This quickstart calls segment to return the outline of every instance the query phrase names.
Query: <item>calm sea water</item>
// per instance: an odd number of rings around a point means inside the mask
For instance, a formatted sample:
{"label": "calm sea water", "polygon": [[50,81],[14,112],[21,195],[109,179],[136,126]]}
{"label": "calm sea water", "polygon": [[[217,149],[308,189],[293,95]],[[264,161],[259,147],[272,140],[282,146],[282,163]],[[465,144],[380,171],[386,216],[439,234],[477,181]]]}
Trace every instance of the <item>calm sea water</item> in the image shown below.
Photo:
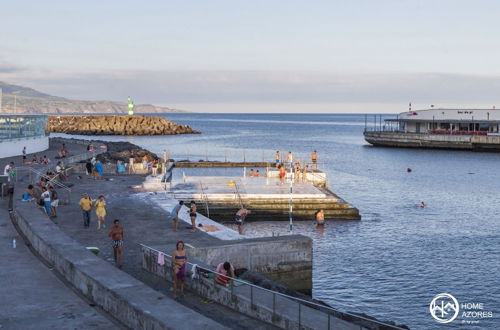
{"label": "calm sea water", "polygon": [[[318,150],[321,167],[328,174],[330,188],[359,209],[362,216],[362,221],[330,221],[324,230],[319,232],[309,223],[295,223],[295,232],[310,236],[314,241],[314,297],[321,299],[342,310],[366,313],[381,319],[394,320],[417,329],[442,328],[485,329],[500,328],[500,189],[500,154],[452,151],[379,148],[369,146],[363,139],[364,115],[313,114],[171,114],[168,118],[202,131],[202,135],[190,135],[159,137],[128,137],[130,141],[160,154],[167,148],[175,159],[259,160],[272,158],[276,150],[293,151],[295,155],[306,159],[313,149]],[[480,319],[477,325],[463,324],[461,315],[450,324],[438,324],[429,313],[429,304],[435,295],[443,292],[452,294],[459,302],[484,303],[484,311],[492,311],[494,318]],[[257,236],[267,235],[272,231],[286,233],[287,224],[279,222],[249,223],[245,230]],[[223,174],[241,174],[241,169],[233,170]],[[417,205],[424,200],[428,206],[422,209]],[[408,166],[414,171],[407,173]]]}

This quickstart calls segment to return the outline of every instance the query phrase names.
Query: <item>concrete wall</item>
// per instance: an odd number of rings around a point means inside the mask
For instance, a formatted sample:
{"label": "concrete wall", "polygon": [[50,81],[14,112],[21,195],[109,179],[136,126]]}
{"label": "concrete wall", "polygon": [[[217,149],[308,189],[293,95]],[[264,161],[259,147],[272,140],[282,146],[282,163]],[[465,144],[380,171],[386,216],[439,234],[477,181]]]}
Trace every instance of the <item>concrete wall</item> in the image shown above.
{"label": "concrete wall", "polygon": [[312,289],[312,239],[301,235],[270,237],[237,241],[222,245],[198,248],[189,251],[190,256],[207,264],[213,267],[222,262],[227,261],[231,262],[236,268],[243,268],[262,273],[277,282],[292,288],[298,291],[310,293]]}
{"label": "concrete wall", "polygon": [[[192,273],[189,266],[185,283],[187,287],[202,296],[242,313],[259,319],[284,329],[343,329],[347,330],[378,329],[377,326],[364,327],[354,323],[344,320],[341,312],[327,313],[315,306],[304,304],[299,304],[296,300],[265,290],[245,284],[227,287],[217,284],[213,279],[202,276],[198,273],[196,278],[191,278]],[[143,268],[161,278],[170,280],[172,276],[172,270],[169,261],[162,266],[157,263],[158,254],[155,250],[142,246]],[[196,262],[190,257],[191,262]],[[189,250],[190,256],[193,250]],[[197,263],[203,267],[203,263]]]}
{"label": "concrete wall", "polygon": [[23,146],[27,148],[27,153],[37,153],[49,149],[49,141],[47,136],[41,136],[43,137],[26,138],[0,142],[0,148],[2,151],[2,157],[8,157],[22,155]]}
{"label": "concrete wall", "polygon": [[[139,281],[89,252],[82,246],[67,236],[51,221],[41,212],[32,205],[20,204],[15,206],[14,220],[23,234],[32,245],[34,249],[64,277],[71,285],[97,305],[127,326],[133,329],[225,329],[222,325],[182,305],[145,285]],[[31,297],[36,300],[42,297]]]}

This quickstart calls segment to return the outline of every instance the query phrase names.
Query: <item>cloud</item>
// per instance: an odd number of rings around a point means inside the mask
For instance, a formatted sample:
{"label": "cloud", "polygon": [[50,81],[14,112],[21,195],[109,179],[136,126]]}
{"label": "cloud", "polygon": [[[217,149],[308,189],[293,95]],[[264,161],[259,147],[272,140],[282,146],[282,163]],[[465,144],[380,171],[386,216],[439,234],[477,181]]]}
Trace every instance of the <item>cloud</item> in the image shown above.
{"label": "cloud", "polygon": [[492,103],[499,98],[500,76],[467,75],[444,73],[411,73],[377,74],[373,73],[363,74],[275,71],[120,71],[118,72],[93,72],[56,74],[48,72],[33,74],[24,73],[17,75],[16,82],[22,82],[28,86],[50,94],[64,97],[82,99],[124,100],[130,95],[139,103],[171,104],[186,103],[313,103],[321,104],[330,103],[406,103],[410,101],[428,104],[451,103]]}

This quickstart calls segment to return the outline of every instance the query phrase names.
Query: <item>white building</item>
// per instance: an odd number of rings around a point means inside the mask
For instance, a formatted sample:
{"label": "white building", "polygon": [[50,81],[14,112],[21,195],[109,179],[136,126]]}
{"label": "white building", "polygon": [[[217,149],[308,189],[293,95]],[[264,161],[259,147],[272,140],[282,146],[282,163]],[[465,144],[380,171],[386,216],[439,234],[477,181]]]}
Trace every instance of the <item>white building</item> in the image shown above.
{"label": "white building", "polygon": [[46,133],[47,115],[29,115],[25,114],[21,115],[2,115],[0,117],[0,158],[22,155],[23,148],[26,147],[28,153],[34,153],[43,151],[48,149],[49,145],[48,135]]}

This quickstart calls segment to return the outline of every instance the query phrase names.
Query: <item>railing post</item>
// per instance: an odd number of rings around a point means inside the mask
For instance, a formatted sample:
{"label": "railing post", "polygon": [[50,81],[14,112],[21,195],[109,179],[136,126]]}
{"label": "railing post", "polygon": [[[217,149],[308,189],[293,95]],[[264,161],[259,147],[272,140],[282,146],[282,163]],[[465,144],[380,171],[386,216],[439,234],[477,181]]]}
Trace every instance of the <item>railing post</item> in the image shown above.
{"label": "railing post", "polygon": [[301,305],[302,305],[299,301],[299,312],[298,316],[299,330],[301,329]]}
{"label": "railing post", "polygon": [[251,290],[251,308],[254,304],[253,303],[253,285],[250,286]]}
{"label": "railing post", "polygon": [[276,313],[276,307],[275,309],[276,305],[276,295],[277,294],[273,293],[273,315],[277,314]]}

